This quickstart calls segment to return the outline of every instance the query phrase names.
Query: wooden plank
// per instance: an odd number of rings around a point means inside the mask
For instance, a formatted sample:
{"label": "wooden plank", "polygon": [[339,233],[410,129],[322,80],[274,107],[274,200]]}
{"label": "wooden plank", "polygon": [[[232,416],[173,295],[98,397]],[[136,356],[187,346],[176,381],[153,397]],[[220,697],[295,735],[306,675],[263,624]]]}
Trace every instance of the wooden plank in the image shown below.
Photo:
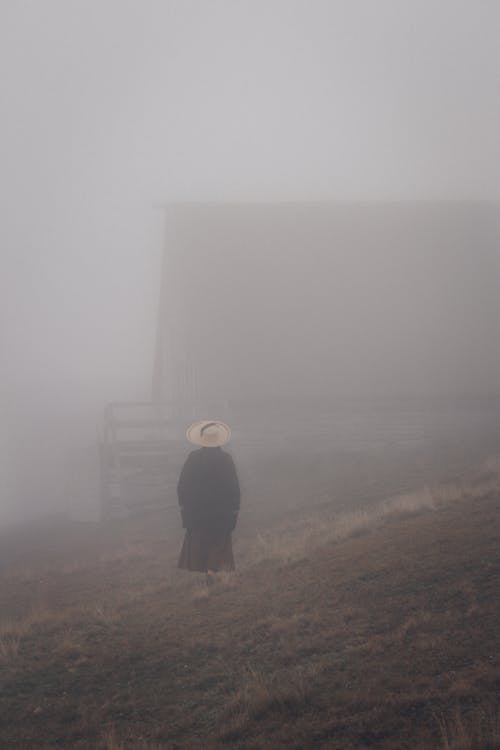
{"label": "wooden plank", "polygon": [[128,428],[151,427],[168,426],[172,427],[172,420],[160,418],[144,419],[125,419],[113,417],[112,419],[112,423],[115,428]]}

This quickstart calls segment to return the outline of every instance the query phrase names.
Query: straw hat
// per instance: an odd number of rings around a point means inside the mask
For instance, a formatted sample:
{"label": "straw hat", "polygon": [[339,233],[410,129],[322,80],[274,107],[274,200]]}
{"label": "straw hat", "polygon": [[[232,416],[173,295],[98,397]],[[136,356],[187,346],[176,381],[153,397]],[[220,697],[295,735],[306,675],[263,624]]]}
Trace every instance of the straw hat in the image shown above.
{"label": "straw hat", "polygon": [[231,434],[229,426],[222,422],[218,421],[203,420],[194,423],[187,429],[186,436],[191,443],[204,447],[221,447],[229,441]]}

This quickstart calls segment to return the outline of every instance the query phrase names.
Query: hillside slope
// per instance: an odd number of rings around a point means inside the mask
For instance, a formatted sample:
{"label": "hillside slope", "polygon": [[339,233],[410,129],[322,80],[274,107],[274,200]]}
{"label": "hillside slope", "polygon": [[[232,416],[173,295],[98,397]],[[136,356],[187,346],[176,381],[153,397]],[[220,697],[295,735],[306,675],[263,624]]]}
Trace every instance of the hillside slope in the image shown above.
{"label": "hillside slope", "polygon": [[[302,546],[299,554],[265,554],[270,548],[251,539],[240,542],[240,571],[207,590],[201,581],[174,572],[172,559],[159,547],[125,548],[123,554],[60,566],[53,572],[51,595],[38,602],[33,584],[34,571],[12,570],[4,575],[0,635],[0,748],[42,750],[58,748],[117,750],[176,748],[284,749],[439,748],[482,750],[500,748],[500,595],[500,494],[490,488],[448,504],[406,515],[386,515],[353,529],[353,534],[315,547]],[[282,530],[276,529],[274,551],[286,540]]]}

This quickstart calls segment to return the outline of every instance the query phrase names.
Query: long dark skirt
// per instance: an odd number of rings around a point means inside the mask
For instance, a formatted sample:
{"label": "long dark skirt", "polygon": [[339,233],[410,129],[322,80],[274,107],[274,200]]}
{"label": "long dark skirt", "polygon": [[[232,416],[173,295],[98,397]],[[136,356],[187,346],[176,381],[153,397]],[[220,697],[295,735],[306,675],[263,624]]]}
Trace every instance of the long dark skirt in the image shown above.
{"label": "long dark skirt", "polygon": [[235,566],[233,554],[231,532],[206,529],[195,529],[186,531],[178,563],[178,567],[186,570],[202,572],[223,570],[228,571],[234,570]]}

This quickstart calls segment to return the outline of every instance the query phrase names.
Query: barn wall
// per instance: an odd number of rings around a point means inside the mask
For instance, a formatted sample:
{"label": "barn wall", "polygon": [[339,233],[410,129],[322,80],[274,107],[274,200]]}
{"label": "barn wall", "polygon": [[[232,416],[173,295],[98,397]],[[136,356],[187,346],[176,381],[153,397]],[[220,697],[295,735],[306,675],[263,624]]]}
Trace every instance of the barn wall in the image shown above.
{"label": "barn wall", "polygon": [[156,373],[156,393],[164,398],[260,402],[281,399],[338,399],[354,397],[492,393],[500,384],[500,353],[495,322],[500,319],[498,217],[496,206],[470,203],[404,204],[360,204],[176,206],[168,208],[164,273]]}

